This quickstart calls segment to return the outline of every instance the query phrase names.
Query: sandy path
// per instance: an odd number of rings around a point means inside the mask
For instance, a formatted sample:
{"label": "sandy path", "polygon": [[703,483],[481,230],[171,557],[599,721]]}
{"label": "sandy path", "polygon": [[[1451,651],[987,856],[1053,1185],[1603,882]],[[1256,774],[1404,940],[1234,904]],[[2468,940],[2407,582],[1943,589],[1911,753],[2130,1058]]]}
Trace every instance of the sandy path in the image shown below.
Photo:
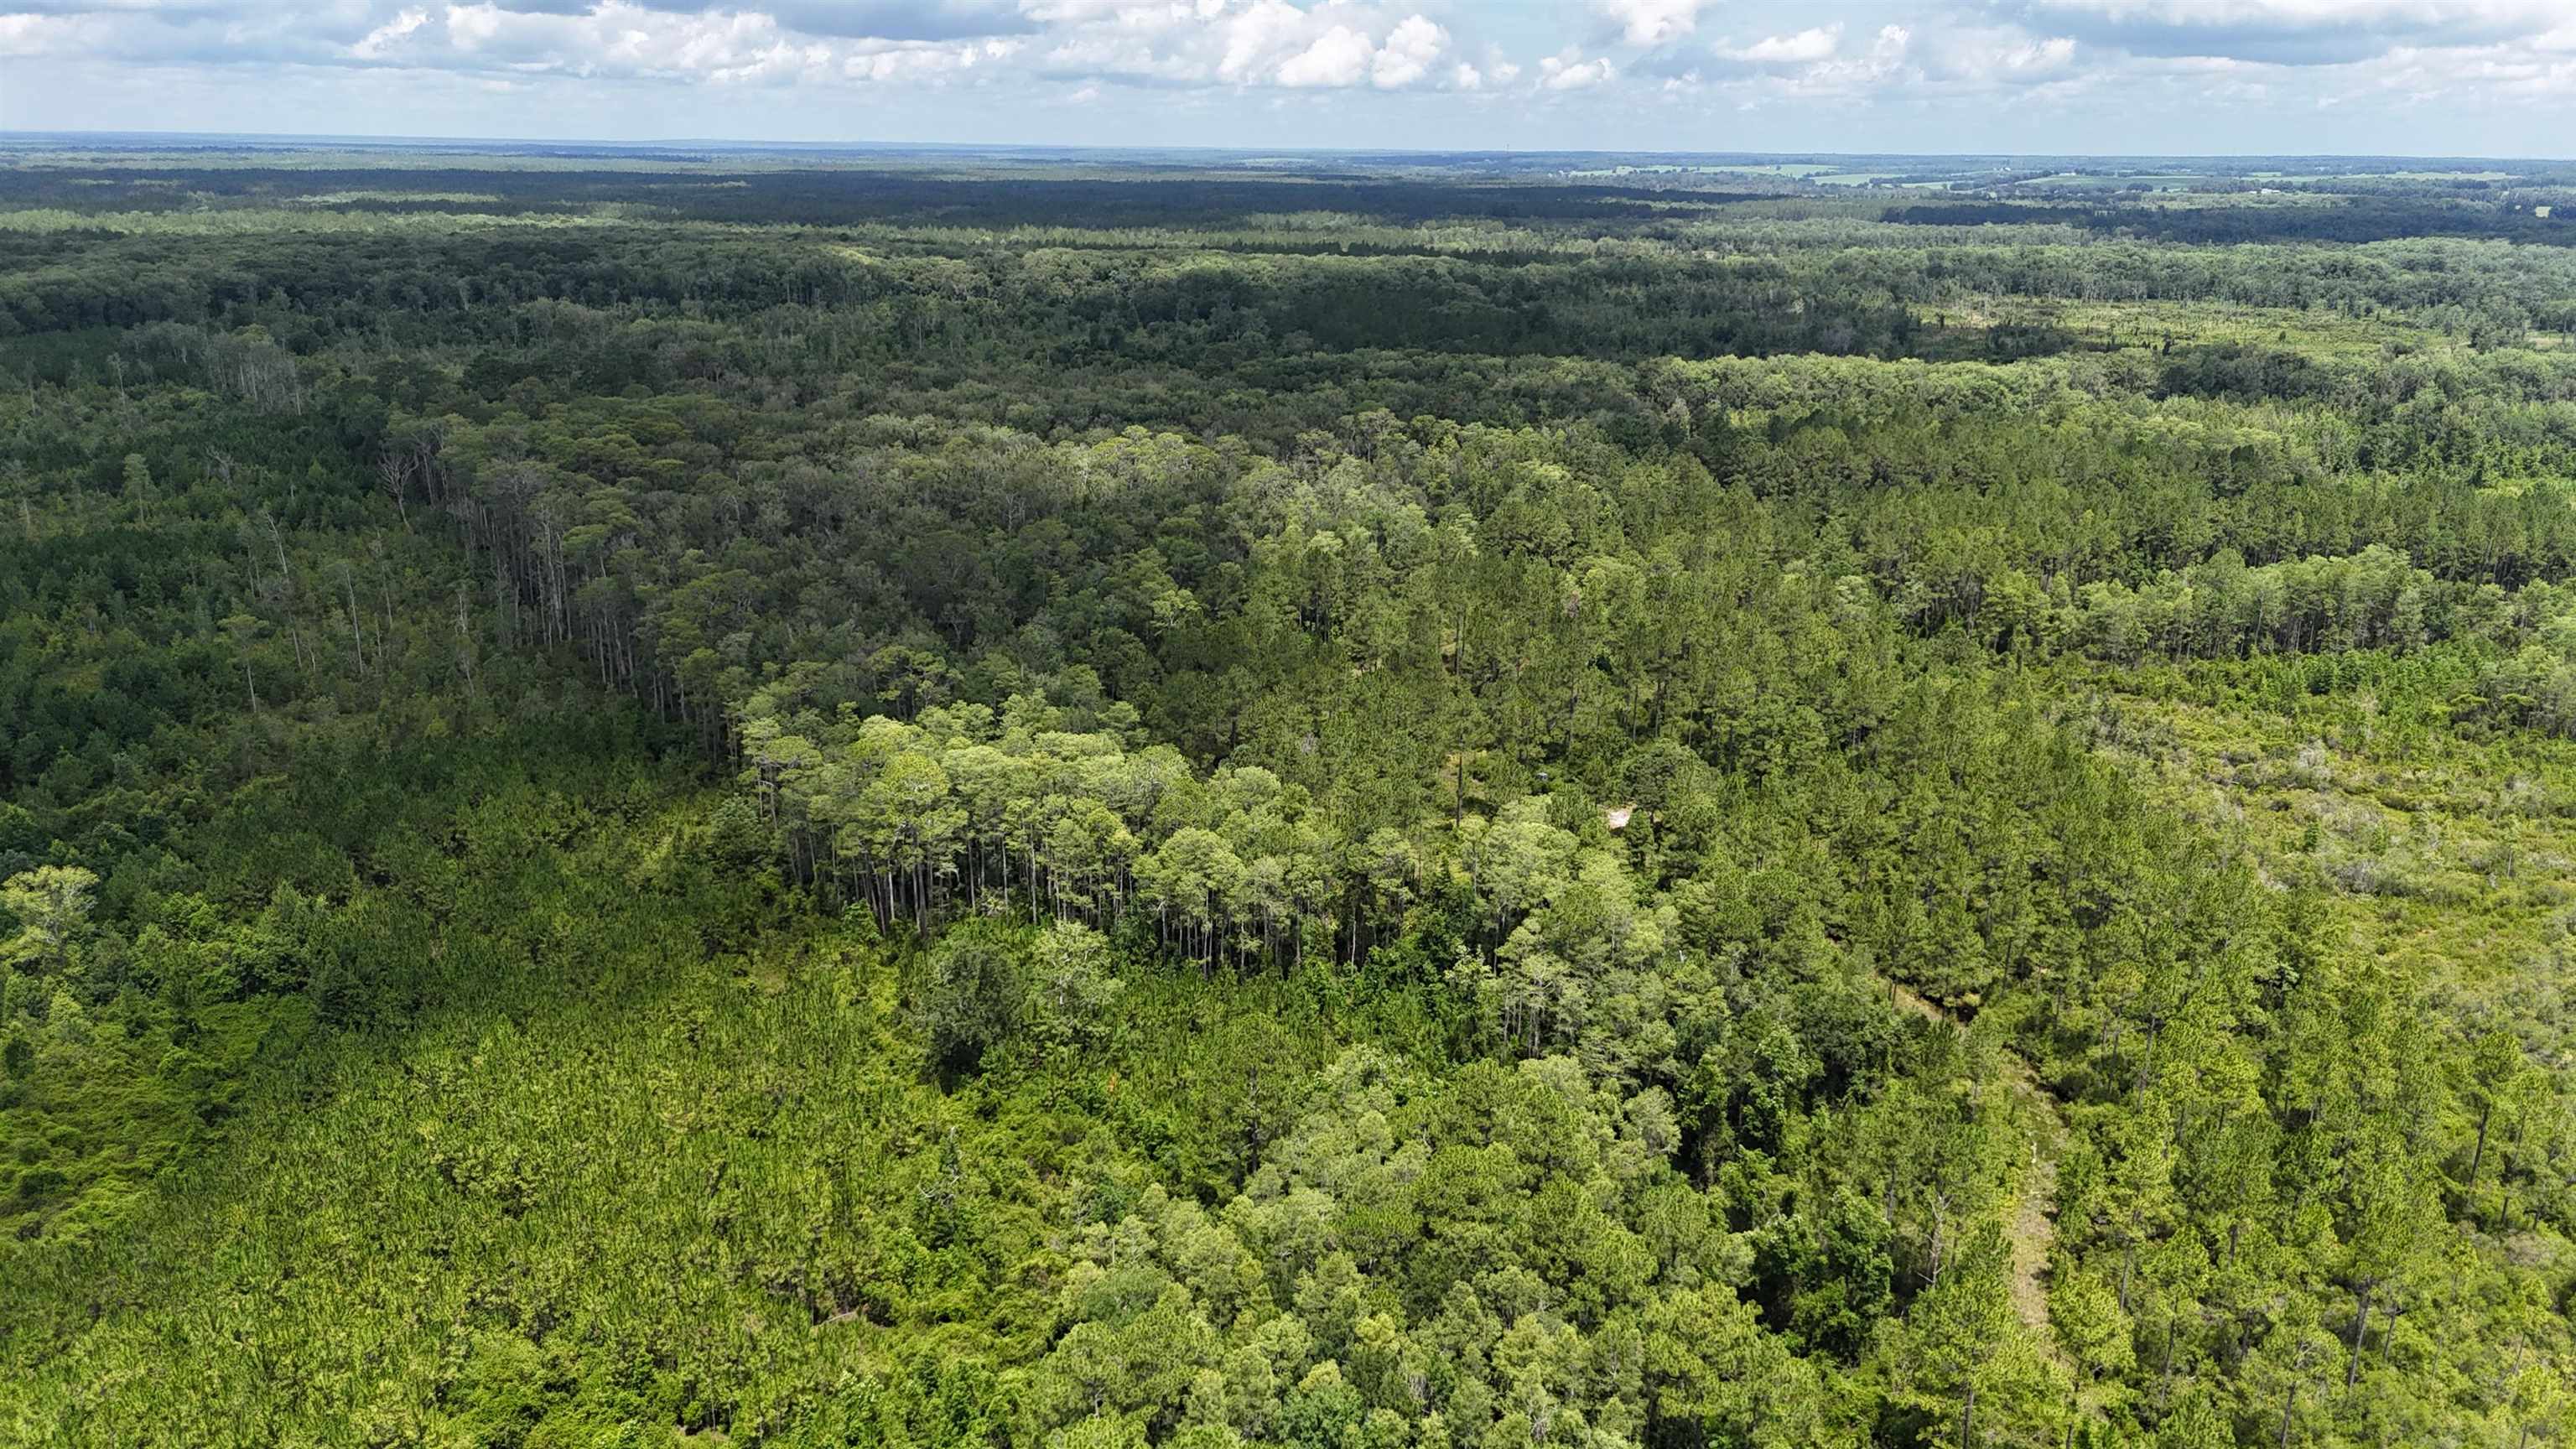
{"label": "sandy path", "polygon": [[[2064,1134],[2057,1104],[2036,1082],[2027,1062],[2016,1053],[2005,1052],[2002,1068],[2014,1093],[2027,1105],[2033,1130],[2029,1143],[2029,1163],[2017,1186],[2014,1211],[2005,1228],[2013,1259],[2011,1296],[2017,1314],[2053,1356],[2058,1351],[2049,1316],[2046,1275],[2055,1229],[2057,1158]],[[1924,1019],[1958,1025],[1944,1010],[1902,984],[1887,982],[1893,1004]]]}

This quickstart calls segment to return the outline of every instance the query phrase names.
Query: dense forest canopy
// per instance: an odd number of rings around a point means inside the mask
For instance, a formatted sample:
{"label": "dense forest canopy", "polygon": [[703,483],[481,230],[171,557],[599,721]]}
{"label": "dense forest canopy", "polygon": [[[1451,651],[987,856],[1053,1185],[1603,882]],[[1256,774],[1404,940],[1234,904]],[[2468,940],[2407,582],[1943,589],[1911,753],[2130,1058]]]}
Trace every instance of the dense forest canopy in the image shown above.
{"label": "dense forest canopy", "polygon": [[1711,1449],[1715,1446],[2552,1446],[2574,1436],[2576,882],[2576,172],[2508,163],[970,153],[108,146],[57,138],[0,155],[0,1439],[31,1443]]}

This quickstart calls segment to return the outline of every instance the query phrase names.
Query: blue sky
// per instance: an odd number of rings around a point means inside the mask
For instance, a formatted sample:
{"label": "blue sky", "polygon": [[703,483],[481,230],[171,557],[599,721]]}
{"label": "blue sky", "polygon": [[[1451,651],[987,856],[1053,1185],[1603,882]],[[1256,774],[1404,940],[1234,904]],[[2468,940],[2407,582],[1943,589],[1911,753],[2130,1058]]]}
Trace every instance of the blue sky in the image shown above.
{"label": "blue sky", "polygon": [[623,139],[1023,142],[1259,147],[2576,155],[2576,0],[975,0],[484,0],[0,0],[0,130],[144,130]]}

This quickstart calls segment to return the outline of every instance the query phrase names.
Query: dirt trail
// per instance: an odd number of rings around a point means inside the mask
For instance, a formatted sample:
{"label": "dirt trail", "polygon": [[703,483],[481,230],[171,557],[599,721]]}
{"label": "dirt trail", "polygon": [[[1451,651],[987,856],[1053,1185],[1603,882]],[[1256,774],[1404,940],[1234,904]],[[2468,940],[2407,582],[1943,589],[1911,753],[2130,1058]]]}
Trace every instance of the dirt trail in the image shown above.
{"label": "dirt trail", "polygon": [[[2011,1297],[2016,1313],[2053,1356],[2057,1350],[2050,1320],[2045,1276],[2053,1243],[2058,1154],[2063,1140],[2063,1126],[2056,1102],[2038,1085],[2027,1062],[2016,1053],[2004,1052],[2002,1068],[2013,1091],[2027,1106],[2034,1129],[2029,1143],[2030,1161],[2018,1185],[2014,1214],[2005,1227],[2013,1259]],[[1899,983],[1887,981],[1891,999],[1900,1008],[1928,1020],[1958,1025],[1941,1007]]]}

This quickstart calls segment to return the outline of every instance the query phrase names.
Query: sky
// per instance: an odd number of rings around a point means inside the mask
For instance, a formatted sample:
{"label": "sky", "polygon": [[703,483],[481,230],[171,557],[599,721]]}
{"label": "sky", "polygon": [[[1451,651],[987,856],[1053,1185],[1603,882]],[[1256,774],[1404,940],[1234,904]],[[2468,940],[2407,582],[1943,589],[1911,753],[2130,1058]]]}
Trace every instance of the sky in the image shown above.
{"label": "sky", "polygon": [[1289,148],[2576,156],[2576,0],[747,0],[714,6],[689,0],[0,0],[0,130],[87,130],[622,140],[1021,143]]}

